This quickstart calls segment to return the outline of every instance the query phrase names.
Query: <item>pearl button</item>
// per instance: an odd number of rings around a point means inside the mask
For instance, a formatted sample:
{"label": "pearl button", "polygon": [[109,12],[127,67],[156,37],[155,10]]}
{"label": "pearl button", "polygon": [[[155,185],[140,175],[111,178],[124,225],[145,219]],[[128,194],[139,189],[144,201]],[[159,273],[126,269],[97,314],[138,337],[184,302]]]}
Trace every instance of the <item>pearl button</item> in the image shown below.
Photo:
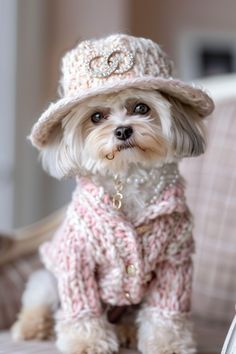
{"label": "pearl button", "polygon": [[152,275],[153,274],[149,273],[145,275],[145,281],[146,283],[150,282],[151,278],[152,280]]}
{"label": "pearl button", "polygon": [[129,292],[125,292],[125,296],[127,300],[131,301],[131,296]]}
{"label": "pearl button", "polygon": [[135,264],[131,264],[126,267],[126,271],[129,276],[134,276],[136,273],[136,269],[134,265]]}

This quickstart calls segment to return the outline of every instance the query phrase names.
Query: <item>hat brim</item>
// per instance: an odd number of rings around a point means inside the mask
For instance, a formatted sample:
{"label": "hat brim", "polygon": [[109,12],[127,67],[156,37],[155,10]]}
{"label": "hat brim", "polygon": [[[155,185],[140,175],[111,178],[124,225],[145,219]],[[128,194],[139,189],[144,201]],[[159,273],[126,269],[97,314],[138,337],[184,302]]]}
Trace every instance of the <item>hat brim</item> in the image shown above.
{"label": "hat brim", "polygon": [[130,88],[136,88],[146,90],[156,90],[170,95],[176,98],[182,102],[191,106],[195,109],[202,118],[209,115],[214,110],[214,104],[211,98],[202,89],[175,79],[170,79],[147,77],[146,78],[130,79],[121,80],[117,85],[117,82],[106,84],[98,88],[92,88],[78,91],[78,93],[71,97],[66,97],[61,99],[54,103],[51,103],[47,110],[42,115],[33,127],[29,138],[34,146],[40,150],[48,144],[50,136],[53,132],[55,126],[59,124],[64,117],[76,106],[83,103],[88,99],[102,94],[115,93]]}

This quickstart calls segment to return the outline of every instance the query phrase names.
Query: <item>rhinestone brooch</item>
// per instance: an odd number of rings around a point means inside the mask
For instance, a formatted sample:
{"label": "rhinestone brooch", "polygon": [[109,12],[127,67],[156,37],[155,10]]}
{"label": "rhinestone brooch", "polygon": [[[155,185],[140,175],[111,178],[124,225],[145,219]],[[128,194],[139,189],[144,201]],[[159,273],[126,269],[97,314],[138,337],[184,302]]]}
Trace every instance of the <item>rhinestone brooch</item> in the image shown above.
{"label": "rhinestone brooch", "polygon": [[86,63],[86,67],[92,76],[98,78],[105,78],[110,76],[113,74],[117,74],[117,75],[125,73],[133,67],[134,63],[134,57],[132,53],[128,50],[119,48],[116,48],[109,51],[93,52],[89,57]]}

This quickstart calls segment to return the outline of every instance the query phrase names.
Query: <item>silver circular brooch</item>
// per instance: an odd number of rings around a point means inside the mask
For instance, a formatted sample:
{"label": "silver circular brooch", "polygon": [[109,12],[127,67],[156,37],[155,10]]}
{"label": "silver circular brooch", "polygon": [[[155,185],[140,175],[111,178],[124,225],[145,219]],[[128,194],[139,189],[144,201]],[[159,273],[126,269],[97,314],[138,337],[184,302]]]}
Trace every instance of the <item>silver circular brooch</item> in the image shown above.
{"label": "silver circular brooch", "polygon": [[109,51],[93,52],[89,57],[86,63],[87,69],[93,77],[100,78],[105,78],[110,76],[113,74],[119,75],[127,72],[133,67],[134,63],[134,58],[133,54],[129,51],[125,49],[116,48]]}

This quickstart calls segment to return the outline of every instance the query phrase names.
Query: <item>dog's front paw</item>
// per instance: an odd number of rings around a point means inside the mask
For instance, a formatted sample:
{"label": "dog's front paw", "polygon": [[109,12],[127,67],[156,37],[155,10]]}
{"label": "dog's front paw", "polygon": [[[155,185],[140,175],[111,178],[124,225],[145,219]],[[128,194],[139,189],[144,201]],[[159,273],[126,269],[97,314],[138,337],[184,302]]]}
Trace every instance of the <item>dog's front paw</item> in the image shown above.
{"label": "dog's front paw", "polygon": [[117,338],[112,325],[108,323],[104,317],[99,318],[93,318],[81,319],[79,322],[71,324],[58,323],[56,326],[57,338],[57,346],[59,350],[66,354],[109,354],[113,353],[118,352],[119,347]]}
{"label": "dog's front paw", "polygon": [[17,341],[20,340],[44,340],[52,338],[54,329],[54,323],[53,316],[51,311],[48,307],[44,306],[38,306],[36,307],[28,308],[22,310],[18,317],[18,319],[11,329],[13,339]]}
{"label": "dog's front paw", "polygon": [[192,336],[186,335],[181,336],[178,332],[177,334],[172,326],[168,328],[156,328],[156,332],[146,333],[146,336],[140,335],[138,342],[138,348],[142,354],[196,354],[196,349],[195,344],[192,338]]}
{"label": "dog's front paw", "polygon": [[138,338],[138,348],[142,354],[196,354],[196,347],[192,332],[192,325],[185,315],[161,315],[157,313],[152,309],[145,309],[140,312],[138,320],[139,325]]}

